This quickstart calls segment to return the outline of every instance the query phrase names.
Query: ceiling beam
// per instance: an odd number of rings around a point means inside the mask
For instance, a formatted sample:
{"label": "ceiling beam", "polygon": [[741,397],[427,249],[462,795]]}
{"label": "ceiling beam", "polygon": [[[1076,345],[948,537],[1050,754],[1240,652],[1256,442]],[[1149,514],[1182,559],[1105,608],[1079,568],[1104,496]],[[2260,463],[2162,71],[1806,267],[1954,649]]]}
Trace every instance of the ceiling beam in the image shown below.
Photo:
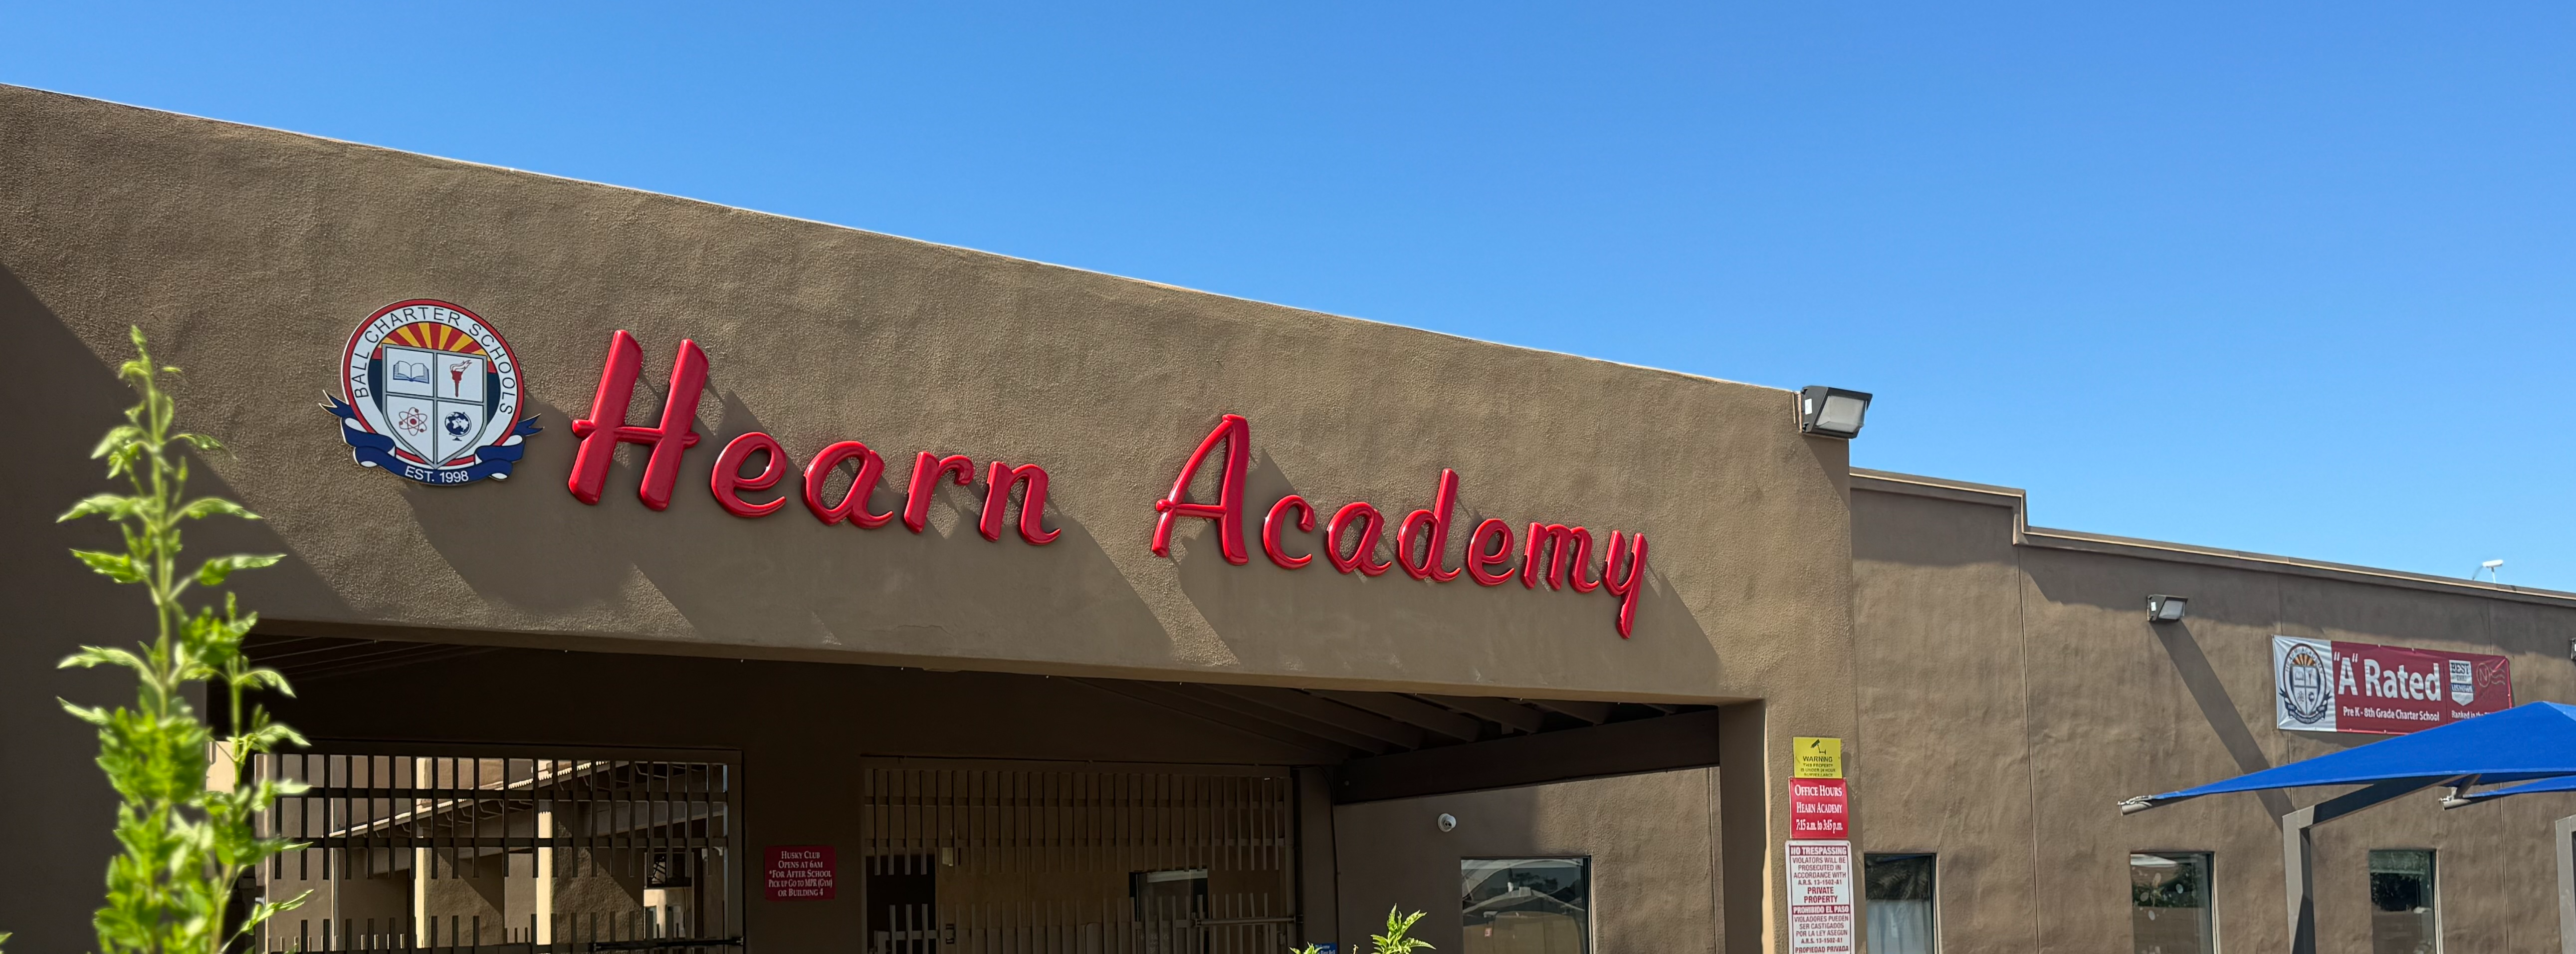
{"label": "ceiling beam", "polygon": [[1167,684],[1161,688],[1255,719],[1271,722],[1302,733],[1318,737],[1367,754],[1383,754],[1399,749],[1396,744],[1312,718],[1290,712],[1223,691],[1218,687],[1195,684]]}
{"label": "ceiling beam", "polygon": [[1673,716],[1641,719],[1356,759],[1337,768],[1331,788],[1336,804],[1500,788],[1567,780],[1718,765],[1719,711],[1709,710]]}
{"label": "ceiling beam", "polygon": [[1418,698],[1523,732],[1536,733],[1540,728],[1544,716],[1537,711],[1502,699],[1418,694]]}
{"label": "ceiling beam", "polygon": [[1405,750],[1424,748],[1426,733],[1422,728],[1353,708],[1292,689],[1250,686],[1212,685],[1207,688],[1378,739]]}
{"label": "ceiling beam", "polygon": [[1316,753],[1322,762],[1338,762],[1373,751],[1343,745],[1331,739],[1300,731],[1270,720],[1256,719],[1175,691],[1165,685],[1135,681],[1102,679],[1074,679],[1067,680],[1130,699],[1181,713],[1218,726],[1288,744]]}
{"label": "ceiling beam", "polygon": [[1459,713],[1394,693],[1309,690],[1311,694],[1406,723],[1458,741],[1475,742],[1488,736],[1487,723]]}
{"label": "ceiling beam", "polygon": [[1598,725],[1608,721],[1614,707],[1612,703],[1583,701],[1524,699],[1518,701],[1547,710],[1563,714],[1593,725]]}

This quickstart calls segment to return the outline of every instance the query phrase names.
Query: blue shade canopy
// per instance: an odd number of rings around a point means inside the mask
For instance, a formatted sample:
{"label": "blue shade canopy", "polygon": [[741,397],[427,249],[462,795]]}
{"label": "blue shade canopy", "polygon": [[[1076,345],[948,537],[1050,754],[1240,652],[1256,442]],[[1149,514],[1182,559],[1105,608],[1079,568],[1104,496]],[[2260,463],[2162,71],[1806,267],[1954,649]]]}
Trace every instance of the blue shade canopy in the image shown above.
{"label": "blue shade canopy", "polygon": [[[2284,788],[2371,784],[2396,781],[2466,785],[2552,779],[2558,790],[2576,790],[2576,768],[2576,707],[2548,702],[2534,702],[2501,711],[2202,786],[2129,800],[2123,811],[2133,811],[2208,795]],[[2537,788],[2524,786],[2491,795],[2499,796]]]}

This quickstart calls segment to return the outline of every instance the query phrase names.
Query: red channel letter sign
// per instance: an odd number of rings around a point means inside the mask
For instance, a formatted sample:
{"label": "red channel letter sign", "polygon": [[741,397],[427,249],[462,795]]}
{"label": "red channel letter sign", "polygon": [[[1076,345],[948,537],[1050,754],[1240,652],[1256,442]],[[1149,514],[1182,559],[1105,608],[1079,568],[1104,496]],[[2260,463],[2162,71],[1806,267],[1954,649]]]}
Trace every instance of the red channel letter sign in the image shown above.
{"label": "red channel letter sign", "polygon": [[1792,840],[1842,840],[1847,838],[1848,799],[1845,779],[1793,778],[1791,782]]}
{"label": "red channel letter sign", "polygon": [[766,897],[772,901],[805,900],[830,900],[836,896],[836,866],[834,850],[831,846],[770,846],[768,850],[765,880]]}
{"label": "red channel letter sign", "polygon": [[[729,514],[750,520],[770,516],[797,496],[820,523],[873,530],[898,519],[913,534],[925,533],[934,495],[943,483],[967,488],[979,472],[972,457],[923,451],[916,455],[900,501],[879,512],[870,501],[889,466],[881,454],[860,441],[839,441],[820,448],[797,476],[786,448],[770,434],[754,431],[735,435],[717,455],[708,487],[716,503]],[[589,416],[571,421],[571,430],[580,441],[566,489],[584,504],[599,505],[619,444],[634,443],[651,447],[638,489],[639,500],[659,512],[671,506],[683,455],[702,440],[693,428],[699,397],[708,377],[708,356],[693,340],[682,340],[674,360],[659,423],[648,426],[627,423],[627,409],[642,369],[641,345],[628,331],[614,331]],[[988,541],[1001,542],[1014,488],[1020,488],[1021,506],[1016,523],[1017,536],[1032,547],[1052,543],[1061,532],[1042,525],[1049,479],[1043,467],[991,459],[983,470],[985,493],[976,529]],[[846,463],[856,470],[853,479],[834,502],[825,489]],[[777,492],[771,499],[746,499],[744,492]]]}
{"label": "red channel letter sign", "polygon": [[2278,727],[2286,730],[2380,734],[2405,734],[2509,708],[2514,704],[2509,661],[2506,657],[2338,641],[2274,636],[2275,707]]}
{"label": "red channel letter sign", "polygon": [[[1416,580],[1444,584],[1464,575],[1483,587],[1499,587],[1516,580],[1525,588],[1588,594],[1599,591],[1616,600],[1615,623],[1620,638],[1629,638],[1646,579],[1647,541],[1643,533],[1611,529],[1595,566],[1595,536],[1588,528],[1538,520],[1529,521],[1516,548],[1514,524],[1499,518],[1486,518],[1465,534],[1462,566],[1449,566],[1447,552],[1460,489],[1457,472],[1444,468],[1436,482],[1430,508],[1412,510],[1397,520],[1367,501],[1351,501],[1330,512],[1319,541],[1314,538],[1322,505],[1295,493],[1273,502],[1261,522],[1260,544],[1268,560],[1283,571],[1304,568],[1319,554],[1338,573],[1375,577],[1397,568]],[[1154,555],[1169,558],[1172,535],[1182,518],[1214,521],[1220,553],[1227,562],[1240,566],[1251,562],[1244,531],[1251,434],[1247,417],[1225,413],[1178,471],[1170,493],[1153,504],[1159,516],[1149,548]],[[1212,503],[1187,499],[1200,470],[1221,447],[1218,499]],[[1392,543],[1392,560],[1382,557],[1383,543]]]}

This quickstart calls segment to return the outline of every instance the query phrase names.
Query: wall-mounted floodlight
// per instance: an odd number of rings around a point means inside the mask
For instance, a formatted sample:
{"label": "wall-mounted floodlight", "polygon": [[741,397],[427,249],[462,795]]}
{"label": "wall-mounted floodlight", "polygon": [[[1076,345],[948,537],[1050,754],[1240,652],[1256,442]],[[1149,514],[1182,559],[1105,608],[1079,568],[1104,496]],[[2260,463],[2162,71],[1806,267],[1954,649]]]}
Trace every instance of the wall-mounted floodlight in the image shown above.
{"label": "wall-mounted floodlight", "polygon": [[2182,620],[2187,613],[2187,597],[2165,594],[2153,594],[2147,597],[2147,608],[2152,622],[2172,622]]}
{"label": "wall-mounted floodlight", "polygon": [[1854,438],[1861,429],[1872,394],[1822,386],[1808,386],[1801,391],[1801,432],[1845,439]]}

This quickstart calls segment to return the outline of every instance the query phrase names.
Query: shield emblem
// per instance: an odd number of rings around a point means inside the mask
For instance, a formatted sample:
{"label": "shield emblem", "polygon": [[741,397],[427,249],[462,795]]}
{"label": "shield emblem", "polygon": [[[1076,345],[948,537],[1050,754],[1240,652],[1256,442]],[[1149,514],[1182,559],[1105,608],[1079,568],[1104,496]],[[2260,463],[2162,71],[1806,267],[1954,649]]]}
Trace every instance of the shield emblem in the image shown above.
{"label": "shield emblem", "polygon": [[2450,697],[2455,704],[2464,706],[2472,704],[2476,698],[2476,688],[2472,662],[2467,660],[2453,660],[2448,662]]}
{"label": "shield emblem", "polygon": [[383,387],[378,393],[379,406],[392,426],[392,436],[404,450],[431,466],[448,464],[481,446],[484,428],[490,417],[490,364],[483,354],[386,344],[378,359],[383,369]]}

